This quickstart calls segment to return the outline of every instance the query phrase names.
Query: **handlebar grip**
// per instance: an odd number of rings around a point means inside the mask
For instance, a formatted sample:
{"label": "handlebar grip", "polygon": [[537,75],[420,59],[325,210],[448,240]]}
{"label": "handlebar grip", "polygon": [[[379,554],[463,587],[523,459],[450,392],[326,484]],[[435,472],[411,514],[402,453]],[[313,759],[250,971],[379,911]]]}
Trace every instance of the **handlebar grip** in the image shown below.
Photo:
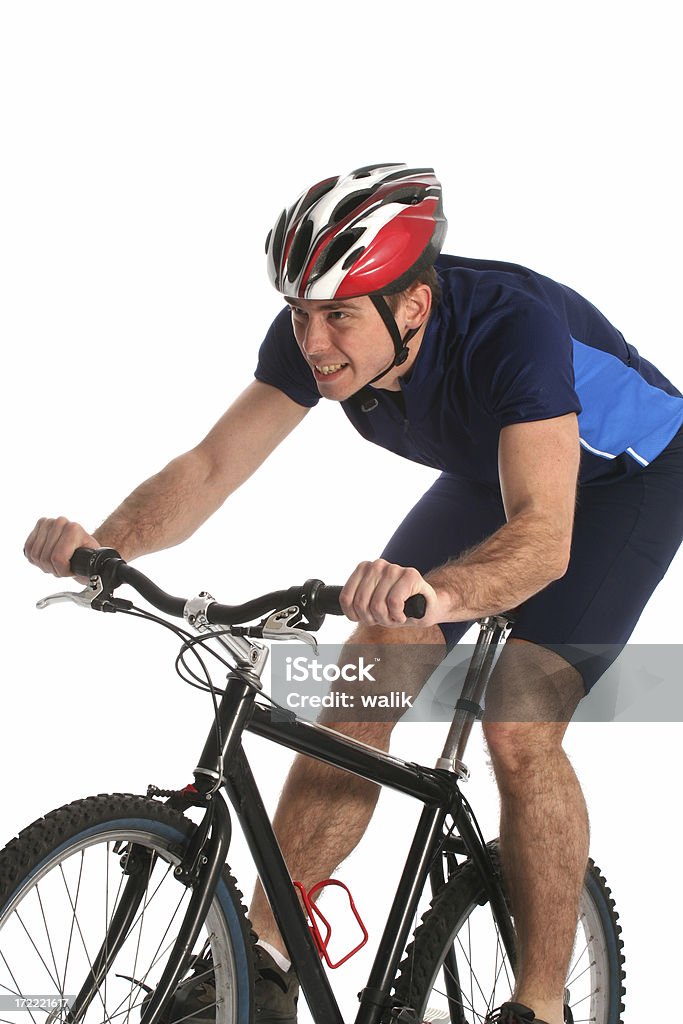
{"label": "handlebar grip", "polygon": [[82,547],[76,549],[73,554],[70,561],[70,569],[74,575],[86,577],[97,575],[103,561],[107,559],[121,557],[115,549],[105,547],[97,549]]}
{"label": "handlebar grip", "polygon": [[[316,606],[323,614],[343,615],[339,602],[339,596],[343,587],[337,586],[325,586],[320,588],[316,596]],[[407,617],[417,619],[423,618],[426,612],[426,597],[422,594],[416,594],[407,599],[404,605],[404,613]]]}
{"label": "handlebar grip", "polygon": [[415,619],[421,619],[425,616],[427,604],[424,594],[416,594],[408,598],[404,605],[404,613],[407,617]]}
{"label": "handlebar grip", "polygon": [[341,586],[326,586],[321,586],[316,595],[316,602],[317,610],[324,614],[335,615],[341,616],[343,613],[339,604],[339,598],[342,588]]}

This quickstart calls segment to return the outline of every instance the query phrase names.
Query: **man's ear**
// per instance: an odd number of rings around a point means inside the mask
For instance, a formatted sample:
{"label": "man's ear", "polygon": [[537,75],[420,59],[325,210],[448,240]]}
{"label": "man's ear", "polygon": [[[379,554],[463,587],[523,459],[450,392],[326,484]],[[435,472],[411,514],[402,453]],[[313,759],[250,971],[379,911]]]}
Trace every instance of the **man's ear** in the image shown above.
{"label": "man's ear", "polygon": [[401,311],[402,318],[405,322],[405,326],[412,329],[419,329],[426,321],[431,310],[432,300],[431,290],[427,284],[418,283],[409,288],[404,294]]}

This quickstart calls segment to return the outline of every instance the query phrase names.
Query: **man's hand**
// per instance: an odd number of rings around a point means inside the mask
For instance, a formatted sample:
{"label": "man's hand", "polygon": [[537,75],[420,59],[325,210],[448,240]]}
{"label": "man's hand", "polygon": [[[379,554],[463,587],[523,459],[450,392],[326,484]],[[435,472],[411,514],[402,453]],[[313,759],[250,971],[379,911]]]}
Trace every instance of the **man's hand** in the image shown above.
{"label": "man's hand", "polygon": [[24,544],[24,554],[31,563],[39,567],[44,572],[59,577],[73,576],[70,569],[70,560],[75,550],[80,547],[98,548],[103,546],[82,527],[77,523],[71,522],[62,516],[56,519],[40,518]]}
{"label": "man's hand", "polygon": [[[340,595],[340,604],[344,613],[350,620],[369,625],[395,627],[407,624],[427,627],[443,621],[443,599],[435,589],[428,584],[416,569],[402,567],[379,559],[374,561],[360,563],[343,588]],[[414,594],[423,594],[427,602],[425,617],[418,620],[406,617],[403,611],[405,601]]]}

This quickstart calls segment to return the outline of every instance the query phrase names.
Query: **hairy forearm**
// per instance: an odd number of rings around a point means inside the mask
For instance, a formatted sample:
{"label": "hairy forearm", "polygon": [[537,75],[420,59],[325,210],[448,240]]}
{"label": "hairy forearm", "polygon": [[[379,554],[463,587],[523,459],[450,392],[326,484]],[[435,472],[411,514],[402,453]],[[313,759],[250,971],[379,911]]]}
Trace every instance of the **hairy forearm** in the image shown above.
{"label": "hairy forearm", "polygon": [[194,450],[176,458],[162,470],[136,488],[93,534],[101,545],[114,547],[127,560],[180,543],[192,534],[222,503],[226,495],[211,485],[206,461]]}
{"label": "hairy forearm", "polygon": [[530,513],[515,517],[479,545],[452,561],[428,573],[425,578],[446,600],[448,614],[444,621],[465,621],[510,610],[523,602],[563,575],[566,570],[566,561],[562,552],[558,550],[556,531],[553,524]]}

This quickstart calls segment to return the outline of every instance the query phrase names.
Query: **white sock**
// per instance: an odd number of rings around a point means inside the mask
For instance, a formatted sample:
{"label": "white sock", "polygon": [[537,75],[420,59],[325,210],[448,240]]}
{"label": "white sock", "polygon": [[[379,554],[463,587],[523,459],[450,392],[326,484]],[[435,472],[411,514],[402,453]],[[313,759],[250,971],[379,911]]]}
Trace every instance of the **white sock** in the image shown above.
{"label": "white sock", "polygon": [[281,970],[288,971],[291,966],[291,961],[287,959],[284,955],[271,945],[262,939],[258,939],[256,944],[259,945],[268,952]]}

